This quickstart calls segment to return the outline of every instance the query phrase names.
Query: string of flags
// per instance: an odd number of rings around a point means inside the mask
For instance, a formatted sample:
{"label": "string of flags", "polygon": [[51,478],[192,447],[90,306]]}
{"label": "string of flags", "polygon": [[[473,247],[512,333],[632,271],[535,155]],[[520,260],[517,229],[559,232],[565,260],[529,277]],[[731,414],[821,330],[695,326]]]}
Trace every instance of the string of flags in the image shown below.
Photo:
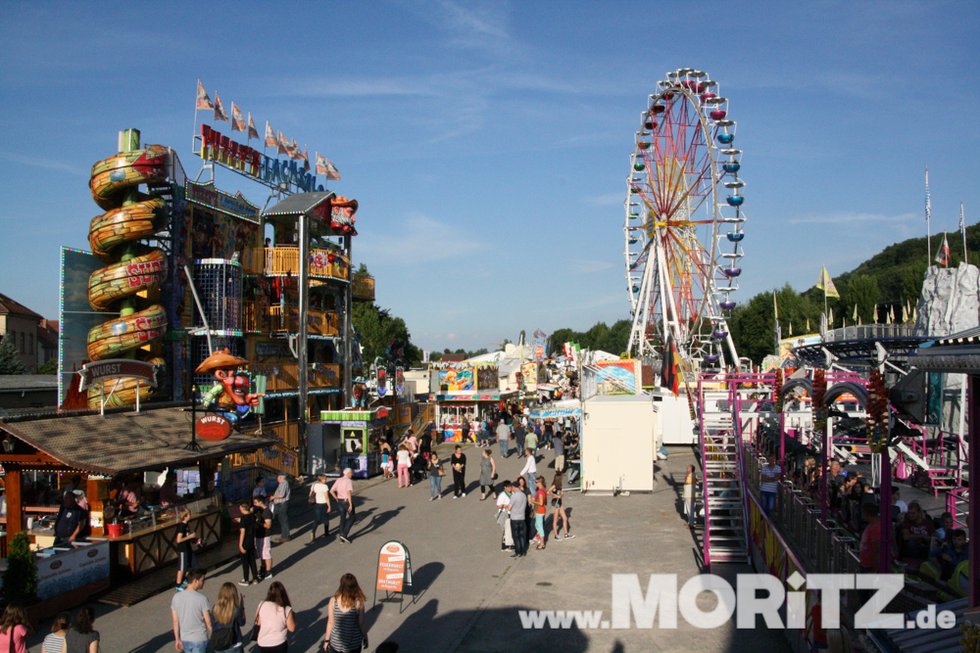
{"label": "string of flags", "polygon": [[[248,140],[255,139],[260,141],[260,135],[250,112],[248,112],[246,121],[240,107],[235,102],[231,102],[231,112],[230,116],[225,110],[219,95],[215,90],[213,101],[209,96],[202,82],[198,79],[195,107],[195,111],[213,111],[213,120],[230,122],[231,130],[246,133]],[[277,153],[288,156],[292,160],[303,161],[307,169],[312,167],[307,146],[300,147],[295,139],[288,139],[281,130],[273,130],[270,122],[266,120],[263,140],[264,148],[275,148]],[[328,180],[338,181],[342,178],[336,165],[318,152],[315,152],[315,173],[324,175]]]}

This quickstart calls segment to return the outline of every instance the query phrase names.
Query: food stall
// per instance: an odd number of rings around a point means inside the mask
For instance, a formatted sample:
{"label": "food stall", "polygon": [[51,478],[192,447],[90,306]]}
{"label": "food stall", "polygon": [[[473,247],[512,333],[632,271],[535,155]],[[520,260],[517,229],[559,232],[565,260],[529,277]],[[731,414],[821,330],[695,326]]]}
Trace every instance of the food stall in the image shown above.
{"label": "food stall", "polygon": [[[340,468],[352,468],[354,478],[366,478],[380,473],[379,443],[387,424],[388,408],[383,407],[370,410],[353,410],[321,411],[321,425],[326,437],[340,438]],[[320,472],[329,470],[316,470]]]}
{"label": "food stall", "polygon": [[[214,490],[216,478],[222,473],[222,462],[229,454],[249,452],[270,444],[270,440],[233,432],[220,441],[192,441],[191,410],[171,407],[139,412],[108,412],[104,415],[81,414],[35,419],[0,421],[0,434],[14,445],[0,454],[0,464],[4,468],[7,499],[6,540],[25,530],[44,560],[71,553],[80,546],[53,547],[59,504],[67,490],[87,503],[81,538],[87,529],[89,542],[107,543],[112,580],[141,575],[177,560],[175,537],[178,509],[191,511],[190,529],[200,535],[202,548],[219,543],[222,499]],[[164,471],[173,472],[175,485],[164,490]]]}

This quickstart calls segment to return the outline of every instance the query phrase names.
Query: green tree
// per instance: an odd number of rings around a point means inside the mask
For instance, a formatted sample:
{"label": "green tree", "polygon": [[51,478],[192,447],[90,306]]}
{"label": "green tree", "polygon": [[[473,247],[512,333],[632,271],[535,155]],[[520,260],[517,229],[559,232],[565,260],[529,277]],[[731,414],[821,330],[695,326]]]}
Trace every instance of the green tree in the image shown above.
{"label": "green tree", "polygon": [[37,366],[35,370],[35,374],[56,374],[58,369],[58,363],[56,359],[52,359],[48,361]]}
{"label": "green tree", "polygon": [[0,374],[25,374],[27,370],[22,361],[14,343],[14,338],[10,338],[4,337],[0,342]]}
{"label": "green tree", "polygon": [[403,319],[391,315],[389,310],[382,309],[373,303],[355,303],[352,312],[353,324],[360,335],[364,361],[368,364],[379,356],[394,361],[393,356],[397,356],[397,351],[391,351],[393,342],[396,350],[404,350],[404,362],[408,365],[418,364],[421,360],[421,351],[411,343],[410,333]]}
{"label": "green tree", "polygon": [[30,604],[36,597],[37,585],[37,569],[35,553],[30,549],[30,541],[26,532],[22,531],[14,536],[10,544],[7,558],[8,564],[3,576],[3,584],[7,603]]}

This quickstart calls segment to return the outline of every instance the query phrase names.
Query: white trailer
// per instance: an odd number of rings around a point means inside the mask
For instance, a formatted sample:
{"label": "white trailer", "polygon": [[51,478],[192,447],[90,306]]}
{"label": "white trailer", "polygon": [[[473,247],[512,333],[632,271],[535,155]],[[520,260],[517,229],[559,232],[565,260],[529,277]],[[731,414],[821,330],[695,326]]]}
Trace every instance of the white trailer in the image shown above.
{"label": "white trailer", "polygon": [[628,395],[597,396],[583,403],[583,429],[581,437],[581,491],[588,492],[653,491],[654,486],[654,456],[659,445],[656,441],[656,421],[653,401],[649,395]]}
{"label": "white trailer", "polygon": [[655,388],[653,392],[653,405],[657,415],[656,426],[656,438],[659,443],[666,445],[691,445],[697,442],[698,435],[695,422],[691,419],[690,407],[686,394],[674,395],[670,390],[663,388]]}

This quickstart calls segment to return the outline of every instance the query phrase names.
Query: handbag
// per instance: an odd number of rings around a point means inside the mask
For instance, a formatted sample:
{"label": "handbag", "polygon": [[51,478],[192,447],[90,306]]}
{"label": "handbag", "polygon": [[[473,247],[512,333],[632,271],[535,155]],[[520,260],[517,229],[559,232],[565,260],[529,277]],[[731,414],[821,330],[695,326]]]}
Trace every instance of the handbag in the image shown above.
{"label": "handbag", "polygon": [[312,491],[311,491],[309,495],[308,496],[308,503],[310,504],[314,504],[316,503],[316,499]]}
{"label": "handbag", "polygon": [[259,603],[259,605],[256,610],[255,620],[250,634],[248,640],[253,642],[257,642],[260,634],[259,611],[261,607],[264,603],[264,601]]}

